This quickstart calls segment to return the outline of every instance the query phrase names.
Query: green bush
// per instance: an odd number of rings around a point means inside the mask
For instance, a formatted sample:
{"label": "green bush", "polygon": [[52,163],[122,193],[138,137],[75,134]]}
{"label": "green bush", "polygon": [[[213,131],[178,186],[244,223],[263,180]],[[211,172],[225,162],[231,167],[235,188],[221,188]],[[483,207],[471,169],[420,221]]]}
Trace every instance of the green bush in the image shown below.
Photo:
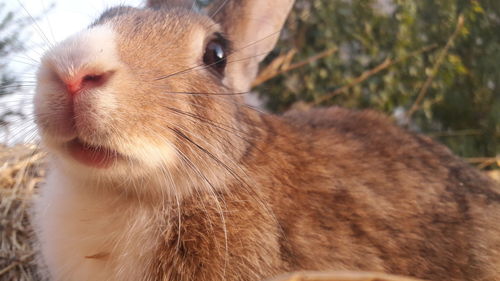
{"label": "green bush", "polygon": [[[338,48],[337,53],[280,76],[267,82],[257,89],[264,95],[270,110],[277,112],[283,112],[299,101],[317,105],[338,105],[351,108],[371,108],[396,116],[407,116],[406,123],[410,128],[435,136],[462,157],[493,157],[500,153],[500,0],[438,0],[298,0],[287,23],[278,47],[268,59],[270,61],[294,47],[298,52],[293,61],[301,61],[330,48]],[[329,96],[332,92],[352,82],[363,73],[379,66],[389,58],[393,64],[360,83],[356,83],[340,94]],[[421,90],[426,81],[430,82],[428,90]],[[422,93],[423,100],[416,103],[418,94]],[[464,19],[463,25],[458,24],[460,16]],[[414,113],[407,115],[412,107],[416,109]],[[405,118],[395,118],[404,123]]]}

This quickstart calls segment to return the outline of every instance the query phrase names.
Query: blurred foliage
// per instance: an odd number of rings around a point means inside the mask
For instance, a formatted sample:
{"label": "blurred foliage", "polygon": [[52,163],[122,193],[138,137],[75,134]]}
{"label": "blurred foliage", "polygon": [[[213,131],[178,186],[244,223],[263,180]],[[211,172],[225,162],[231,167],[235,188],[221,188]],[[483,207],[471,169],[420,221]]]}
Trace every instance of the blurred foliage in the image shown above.
{"label": "blurred foliage", "polygon": [[13,54],[21,52],[25,49],[21,36],[23,29],[26,25],[26,19],[18,19],[14,11],[7,11],[5,3],[0,3],[0,97],[16,92],[20,88],[16,84],[16,78],[9,67],[9,63]]}
{"label": "blurred foliage", "polygon": [[[500,0],[444,0],[434,1],[412,0],[297,0],[293,11],[287,23],[278,47],[267,60],[269,62],[292,48],[299,50],[294,61],[304,60],[329,48],[338,47],[338,52],[331,56],[314,62],[305,67],[287,73],[260,86],[257,90],[265,97],[269,109],[276,112],[283,112],[299,101],[314,104],[324,96],[347,84],[367,70],[373,69],[388,58],[402,61],[350,88],[344,93],[325,100],[321,105],[338,105],[350,108],[370,108],[385,112],[404,123],[404,116],[414,104],[420,90],[432,71],[440,54],[456,29],[459,16],[463,15],[465,22],[443,60],[418,110],[406,122],[411,129],[434,135],[458,154],[465,157],[494,157],[500,153]],[[414,56],[410,54],[433,44],[438,47]]]}
{"label": "blurred foliage", "polygon": [[21,109],[14,109],[5,101],[1,99],[4,97],[19,92],[23,84],[12,69],[10,63],[14,55],[26,50],[23,36],[24,30],[28,25],[30,19],[26,17],[21,18],[16,11],[9,11],[6,7],[6,3],[0,3],[0,128],[4,127],[7,128],[10,124],[11,117],[23,118],[24,114]]}

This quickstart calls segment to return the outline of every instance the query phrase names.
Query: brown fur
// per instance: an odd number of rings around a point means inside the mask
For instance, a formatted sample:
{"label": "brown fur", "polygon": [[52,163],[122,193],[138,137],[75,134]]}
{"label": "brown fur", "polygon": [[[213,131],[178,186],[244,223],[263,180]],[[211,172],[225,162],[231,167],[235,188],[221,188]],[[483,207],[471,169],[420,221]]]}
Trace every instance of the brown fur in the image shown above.
{"label": "brown fur", "polygon": [[241,164],[255,183],[248,187],[237,181],[229,183],[228,192],[217,194],[225,204],[229,259],[225,259],[223,227],[212,197],[187,199],[182,206],[182,226],[179,238],[175,227],[165,235],[165,244],[160,250],[160,272],[172,274],[160,280],[223,280],[224,270],[226,280],[255,280],[281,272],[300,270],[354,270],[388,272],[431,280],[498,280],[499,242],[499,193],[493,182],[450,153],[448,149],[424,137],[409,134],[391,124],[387,119],[374,112],[355,112],[333,107],[306,113],[290,113],[282,120],[275,117],[263,117],[258,124],[258,145],[250,146]]}
{"label": "brown fur", "polygon": [[[209,18],[181,9],[160,9],[161,1],[149,1],[156,10],[123,8],[108,11],[95,25],[111,24],[118,34],[119,56],[126,67],[117,70],[108,85],[119,99],[114,110],[107,113],[106,118],[89,119],[79,132],[80,139],[114,148],[129,139],[132,143],[169,141],[185,158],[155,168],[147,167],[148,157],[129,159],[119,166],[129,172],[129,185],[140,189],[129,189],[121,177],[109,172],[100,180],[117,198],[153,210],[155,224],[150,232],[160,234],[153,261],[146,265],[148,280],[156,281],[221,280],[257,280],[296,270],[355,270],[384,272],[411,276],[431,280],[500,280],[500,192],[495,183],[451,154],[449,150],[427,138],[406,132],[378,113],[367,111],[358,112],[335,108],[290,112],[281,117],[260,113],[244,105],[238,95],[213,95],[247,91],[261,58],[230,61],[223,80],[207,70],[181,71],[200,63],[202,52],[191,45],[203,35],[206,42],[213,32],[222,32],[233,42],[236,52],[260,38],[254,29],[279,30],[291,5],[291,0],[276,1],[274,8],[284,12],[276,16],[265,0],[237,0],[224,6],[212,5],[218,25]],[[243,53],[254,56],[270,50],[277,38],[273,38],[268,42]],[[113,258],[113,252],[86,256],[99,262]],[[172,184],[155,186],[168,176]],[[51,120],[41,120],[42,133]],[[100,106],[87,101],[90,108]],[[248,10],[253,17],[244,17]]]}

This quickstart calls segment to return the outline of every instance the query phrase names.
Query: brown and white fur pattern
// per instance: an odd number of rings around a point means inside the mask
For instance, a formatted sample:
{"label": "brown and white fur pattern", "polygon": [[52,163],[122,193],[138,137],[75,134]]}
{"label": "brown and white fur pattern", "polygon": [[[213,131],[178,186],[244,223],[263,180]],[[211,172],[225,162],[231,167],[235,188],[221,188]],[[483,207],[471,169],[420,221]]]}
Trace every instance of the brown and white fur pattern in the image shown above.
{"label": "brown and white fur pattern", "polygon": [[[248,91],[259,63],[276,42],[278,33],[293,3],[289,0],[223,0],[213,4],[206,16],[189,11],[185,1],[150,1],[145,9],[120,7],[109,10],[89,28],[59,44],[45,55],[40,66],[35,106],[38,126],[45,146],[50,153],[50,174],[35,204],[34,222],[40,251],[39,259],[47,279],[56,281],[121,280],[167,281],[208,280],[258,280],[297,270],[363,270],[393,273],[435,280],[500,280],[500,195],[494,183],[455,157],[445,148],[423,137],[410,134],[394,126],[384,117],[372,112],[354,112],[336,108],[289,113],[281,117],[263,114],[244,105],[240,93]],[[218,75],[202,62],[205,47],[217,32],[224,35],[232,44],[224,74]],[[117,159],[105,167],[87,165],[67,151],[75,140],[92,151],[113,155]],[[73,81],[82,75],[90,81],[72,94]]]}

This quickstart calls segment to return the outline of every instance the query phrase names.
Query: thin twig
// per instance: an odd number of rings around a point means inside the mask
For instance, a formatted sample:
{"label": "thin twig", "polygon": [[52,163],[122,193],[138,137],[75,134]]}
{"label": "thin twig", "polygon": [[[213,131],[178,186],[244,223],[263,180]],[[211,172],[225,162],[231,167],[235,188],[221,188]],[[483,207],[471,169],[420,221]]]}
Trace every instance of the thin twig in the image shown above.
{"label": "thin twig", "polygon": [[388,68],[392,66],[400,63],[408,59],[435,49],[438,46],[435,44],[431,44],[433,45],[426,46],[409,54],[398,59],[394,60],[390,58],[385,59],[382,63],[371,69],[364,72],[359,76],[353,79],[351,82],[344,86],[324,95],[317,99],[314,103],[316,105],[320,104],[332,98],[333,97],[344,93],[351,88],[365,81],[369,78]]}
{"label": "thin twig", "polygon": [[258,86],[268,80],[275,76],[276,74],[290,65],[293,59],[297,52],[298,51],[294,48],[283,54],[280,55],[274,59],[264,68],[259,71],[258,76],[253,80],[252,87]]}
{"label": "thin twig", "polygon": [[406,115],[409,120],[415,112],[419,110],[421,104],[427,94],[430,87],[433,81],[440,69],[442,64],[443,64],[444,60],[455,40],[460,33],[464,25],[464,17],[461,13],[458,18],[456,28],[454,32],[450,37],[447,42],[444,48],[438,57],[437,61],[434,65],[431,73],[424,84],[420,90],[416,100]]}
{"label": "thin twig", "polygon": [[496,164],[499,166],[500,166],[500,156],[496,156],[498,157],[480,157],[470,158],[466,158],[466,161],[472,164],[475,164],[479,170],[482,170],[488,167],[492,166]]}
{"label": "thin twig", "polygon": [[[284,73],[297,69],[313,62],[329,56],[333,54],[337,51],[337,48],[331,48],[308,58],[302,61],[292,64],[288,65],[280,65],[278,66],[272,62],[263,70],[259,74],[255,80],[253,81],[252,86],[253,87],[260,85],[263,83]],[[281,57],[277,59],[281,59],[285,63],[288,62]],[[289,53],[284,56],[287,57]],[[285,66],[281,68],[280,66]]]}
{"label": "thin twig", "polygon": [[486,168],[494,165],[498,163],[499,163],[500,159],[490,159],[492,160],[486,161],[477,166],[478,169],[481,170],[482,170]]}
{"label": "thin twig", "polygon": [[474,164],[479,164],[490,161],[498,162],[496,161],[500,162],[500,156],[498,157],[481,157],[465,158],[467,162]]}

